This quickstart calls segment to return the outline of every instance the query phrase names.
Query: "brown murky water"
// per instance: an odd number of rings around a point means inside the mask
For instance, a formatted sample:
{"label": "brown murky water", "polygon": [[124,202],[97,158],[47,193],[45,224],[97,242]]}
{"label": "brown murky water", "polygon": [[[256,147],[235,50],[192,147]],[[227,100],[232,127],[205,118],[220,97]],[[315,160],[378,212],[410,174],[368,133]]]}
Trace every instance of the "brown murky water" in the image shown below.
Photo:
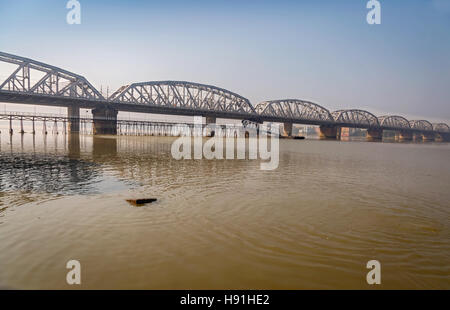
{"label": "brown murky water", "polygon": [[[402,288],[450,289],[450,146],[446,144],[416,144],[280,140],[280,167],[273,171],[260,171],[258,161],[240,160],[173,160],[170,154],[170,146],[174,138],[146,137],[97,138],[82,136],[79,141],[61,136],[37,137],[14,135],[12,140],[3,131],[0,143],[0,286],[12,288],[71,289],[66,283],[66,261],[78,259],[82,268],[82,288],[89,289],[306,289],[373,288],[366,284],[366,263],[373,258],[381,262],[383,289]],[[155,196],[159,202],[138,208],[131,206],[124,199]]]}

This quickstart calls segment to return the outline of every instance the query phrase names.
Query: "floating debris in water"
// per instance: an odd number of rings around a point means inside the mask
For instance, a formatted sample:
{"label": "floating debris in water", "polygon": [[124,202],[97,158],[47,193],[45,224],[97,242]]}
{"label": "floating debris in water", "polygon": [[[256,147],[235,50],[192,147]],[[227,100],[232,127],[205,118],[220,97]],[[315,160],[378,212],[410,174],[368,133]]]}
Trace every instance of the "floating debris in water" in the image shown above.
{"label": "floating debris in water", "polygon": [[145,204],[150,203],[157,201],[157,199],[155,198],[149,198],[147,199],[133,199],[125,200],[128,202],[136,206],[141,206]]}

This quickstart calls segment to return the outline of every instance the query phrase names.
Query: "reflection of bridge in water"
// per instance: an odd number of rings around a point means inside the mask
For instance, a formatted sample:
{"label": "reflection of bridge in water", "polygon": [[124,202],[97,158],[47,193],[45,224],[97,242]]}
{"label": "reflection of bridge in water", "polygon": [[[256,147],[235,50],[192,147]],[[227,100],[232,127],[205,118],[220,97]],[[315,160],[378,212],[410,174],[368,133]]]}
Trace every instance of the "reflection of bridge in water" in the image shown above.
{"label": "reflection of bridge in water", "polygon": [[[152,138],[142,139],[137,137],[121,136],[117,137],[105,136],[92,136],[76,134],[58,135],[37,135],[10,135],[7,140],[0,140],[0,165],[2,169],[0,176],[0,214],[3,206],[10,206],[15,197],[31,202],[46,197],[50,194],[59,195],[95,194],[107,191],[126,189],[148,181],[151,175],[151,182],[162,187],[167,187],[167,178],[171,178],[171,183],[187,181],[191,177],[177,175],[187,164],[175,159],[171,155],[172,138]],[[220,161],[192,162],[188,165],[196,171],[203,171],[208,174],[217,173],[217,169],[229,174],[227,160]],[[238,172],[242,174],[256,166],[247,160],[233,163],[233,167],[239,166]]]}
{"label": "reflection of bridge in water", "polygon": [[[141,121],[129,121],[125,123],[117,118],[118,111],[186,116],[205,116],[207,124],[215,123],[217,118],[248,120],[256,123],[277,122],[284,124],[284,135],[291,136],[293,124],[319,125],[321,138],[338,139],[342,127],[367,129],[368,140],[381,140],[384,131],[395,131],[400,140],[411,140],[415,137],[425,140],[450,141],[450,127],[445,123],[432,124],[425,120],[408,120],[401,116],[386,116],[378,117],[367,111],[357,109],[343,110],[332,112],[317,104],[305,100],[289,99],[262,102],[253,107],[249,100],[235,93],[214,86],[182,81],[158,81],[138,83],[122,86],[110,96],[106,98],[83,77],[60,68],[22,57],[0,52],[0,62],[13,66],[11,73],[4,81],[0,81],[0,102],[67,107],[68,117],[56,119],[71,132],[78,132],[88,120],[80,117],[80,108],[92,109],[92,134],[120,134],[123,126],[148,127],[155,125]],[[14,116],[5,116],[12,122]],[[31,116],[33,122],[39,116]],[[157,126],[171,125],[162,123]]]}

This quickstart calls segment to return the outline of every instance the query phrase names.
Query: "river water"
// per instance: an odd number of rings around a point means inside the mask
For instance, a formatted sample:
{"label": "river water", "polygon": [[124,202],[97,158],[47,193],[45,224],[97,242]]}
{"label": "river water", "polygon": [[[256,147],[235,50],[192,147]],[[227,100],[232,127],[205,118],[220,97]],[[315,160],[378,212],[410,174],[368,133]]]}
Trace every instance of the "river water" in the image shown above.
{"label": "river water", "polygon": [[[450,145],[441,143],[375,143],[355,141],[280,140],[280,160],[278,170],[262,171],[258,160],[174,160],[169,150],[175,137],[72,137],[60,135],[13,135],[12,139],[3,131],[0,142],[0,287],[26,289],[72,289],[66,282],[66,263],[74,258],[81,263],[83,289],[323,289],[374,288],[366,283],[368,260],[378,260],[381,265],[381,289],[450,289]],[[158,198],[156,203],[138,207],[128,204],[126,198]]]}

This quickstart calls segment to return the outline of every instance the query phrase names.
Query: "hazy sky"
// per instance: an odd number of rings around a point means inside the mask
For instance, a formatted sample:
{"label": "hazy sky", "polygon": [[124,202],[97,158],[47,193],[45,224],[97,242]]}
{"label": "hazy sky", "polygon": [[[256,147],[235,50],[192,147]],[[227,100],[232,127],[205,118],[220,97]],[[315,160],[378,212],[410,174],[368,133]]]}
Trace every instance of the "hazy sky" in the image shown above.
{"label": "hazy sky", "polygon": [[66,20],[66,0],[0,0],[0,50],[52,64],[85,76],[97,88],[109,86],[112,91],[124,84],[154,80],[185,80],[215,85],[238,93],[249,99],[255,105],[260,101],[287,98],[296,98],[314,101],[332,110],[348,108],[364,108],[376,114],[399,114],[411,118],[425,118],[434,121],[450,121],[450,0],[380,0],[382,8],[382,25],[368,25],[366,21],[366,0],[250,1],[145,1],[81,0],[82,25],[67,25]]}

